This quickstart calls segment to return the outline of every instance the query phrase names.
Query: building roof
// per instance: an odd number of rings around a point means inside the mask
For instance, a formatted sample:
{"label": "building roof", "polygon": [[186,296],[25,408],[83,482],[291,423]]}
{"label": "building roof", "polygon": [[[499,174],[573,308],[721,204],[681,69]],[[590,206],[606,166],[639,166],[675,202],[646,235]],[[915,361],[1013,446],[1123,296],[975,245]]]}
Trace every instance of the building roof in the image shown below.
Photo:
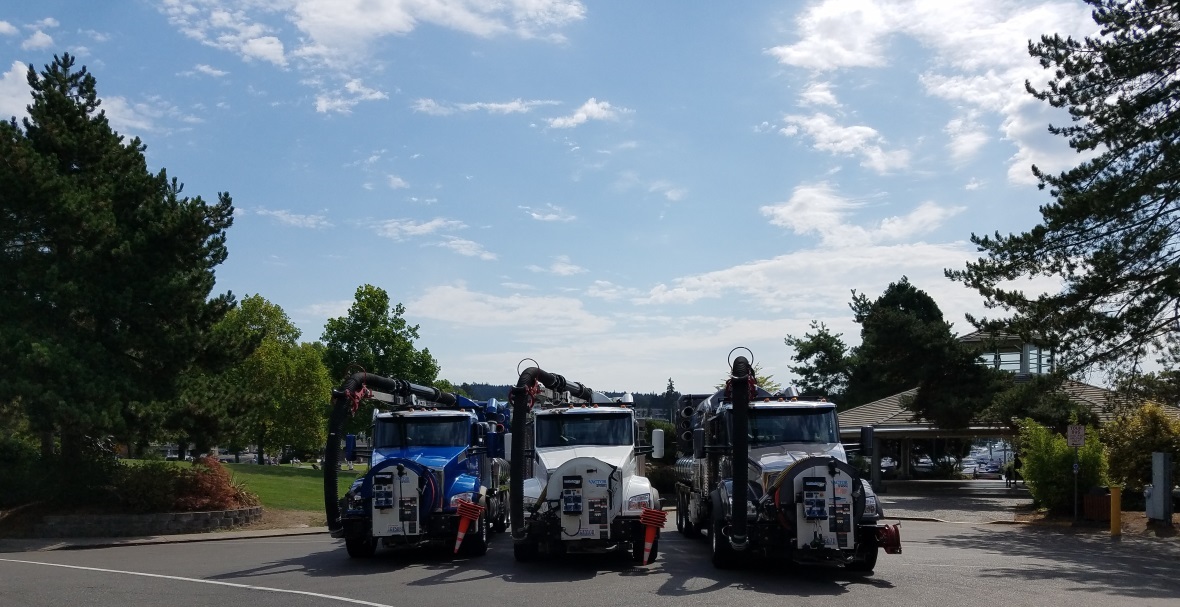
{"label": "building roof", "polygon": [[[917,394],[915,388],[838,413],[842,434],[858,433],[861,426],[873,426],[875,431],[916,437],[937,435],[946,436],[948,432],[938,428],[932,423],[914,414],[903,406],[902,398]],[[1073,401],[1083,403],[1095,414],[1101,425],[1116,419],[1118,407],[1129,403],[1113,391],[1076,381],[1066,379],[1061,387]],[[1010,433],[1010,429],[991,422],[980,421],[957,433],[985,436]],[[1180,407],[1162,405],[1166,414],[1174,419],[1180,419]]]}

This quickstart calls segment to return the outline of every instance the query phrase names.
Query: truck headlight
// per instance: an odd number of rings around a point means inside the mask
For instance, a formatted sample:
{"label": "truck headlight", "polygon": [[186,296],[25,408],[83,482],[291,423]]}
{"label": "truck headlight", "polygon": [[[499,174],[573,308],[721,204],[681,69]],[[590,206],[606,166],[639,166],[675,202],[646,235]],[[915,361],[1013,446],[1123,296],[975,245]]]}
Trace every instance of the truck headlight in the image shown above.
{"label": "truck headlight", "polygon": [[635,510],[647,508],[651,508],[651,493],[642,493],[629,498],[627,504],[627,510]]}
{"label": "truck headlight", "polygon": [[523,506],[525,509],[529,509],[535,505],[537,501],[537,497],[531,497],[526,495],[522,497]]}
{"label": "truck headlight", "polygon": [[365,505],[365,500],[358,490],[356,493],[350,492],[347,497],[347,508],[349,509],[356,510],[363,509]]}
{"label": "truck headlight", "polygon": [[473,492],[461,492],[463,493],[458,493],[453,496],[450,501],[450,507],[454,508],[458,507],[460,500],[465,501],[472,502]]}
{"label": "truck headlight", "polygon": [[872,495],[867,495],[865,501],[864,517],[871,517],[875,518],[879,516],[878,503],[876,496]]}

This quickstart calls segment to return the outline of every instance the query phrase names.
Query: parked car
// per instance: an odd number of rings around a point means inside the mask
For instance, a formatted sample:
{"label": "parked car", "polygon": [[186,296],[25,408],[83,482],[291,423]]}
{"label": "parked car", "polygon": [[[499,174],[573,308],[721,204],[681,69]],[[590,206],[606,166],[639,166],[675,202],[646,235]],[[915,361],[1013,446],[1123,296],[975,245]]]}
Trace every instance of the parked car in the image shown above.
{"label": "parked car", "polygon": [[977,479],[991,479],[998,480],[1003,478],[1002,468],[998,463],[989,463],[976,468],[973,476]]}

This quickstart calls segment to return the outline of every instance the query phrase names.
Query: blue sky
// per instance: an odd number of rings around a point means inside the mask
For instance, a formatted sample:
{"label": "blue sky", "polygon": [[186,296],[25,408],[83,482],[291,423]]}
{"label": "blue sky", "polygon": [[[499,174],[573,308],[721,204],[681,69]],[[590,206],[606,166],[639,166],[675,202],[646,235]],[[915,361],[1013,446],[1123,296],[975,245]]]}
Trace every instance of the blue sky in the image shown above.
{"label": "blue sky", "polygon": [[[30,100],[25,71],[69,51],[96,76],[105,111],[116,131],[144,139],[149,164],[180,179],[191,196],[230,192],[237,208],[227,262],[217,269],[218,291],[261,295],[284,308],[309,341],[319,339],[326,319],[345,314],[357,287],[369,282],[400,301],[451,382],[513,383],[522,358],[600,390],[662,391],[671,377],[681,392],[704,392],[723,379],[729,350],[744,345],[776,380],[788,380],[791,351],[782,340],[821,320],[855,346],[860,338],[848,307],[852,290],[874,297],[903,276],[932,295],[960,334],[970,330],[963,313],[985,313],[979,295],[942,275],[977,257],[969,234],[1029,230],[1049,197],[1036,189],[1029,166],[1061,171],[1078,158],[1045,128],[1069,119],[1024,93],[1024,81],[1043,83],[1048,75],[1027,55],[1027,42],[1045,33],[1091,35],[1095,26],[1082,2],[833,0],[804,2],[685,3],[672,1],[587,3],[569,0],[135,0],[108,2],[41,0],[0,7],[0,115],[22,117]],[[1055,287],[1043,279],[1023,285],[1032,292]]]}

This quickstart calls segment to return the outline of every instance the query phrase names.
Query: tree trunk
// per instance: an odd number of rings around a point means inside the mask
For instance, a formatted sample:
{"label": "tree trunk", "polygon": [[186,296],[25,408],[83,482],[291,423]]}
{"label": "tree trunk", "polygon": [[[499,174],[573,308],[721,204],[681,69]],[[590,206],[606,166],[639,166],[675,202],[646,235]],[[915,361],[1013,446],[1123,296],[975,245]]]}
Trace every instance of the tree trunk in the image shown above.
{"label": "tree trunk", "polygon": [[265,464],[267,463],[264,456],[265,451],[264,446],[265,430],[259,430],[256,447],[257,455],[257,460],[259,464]]}

